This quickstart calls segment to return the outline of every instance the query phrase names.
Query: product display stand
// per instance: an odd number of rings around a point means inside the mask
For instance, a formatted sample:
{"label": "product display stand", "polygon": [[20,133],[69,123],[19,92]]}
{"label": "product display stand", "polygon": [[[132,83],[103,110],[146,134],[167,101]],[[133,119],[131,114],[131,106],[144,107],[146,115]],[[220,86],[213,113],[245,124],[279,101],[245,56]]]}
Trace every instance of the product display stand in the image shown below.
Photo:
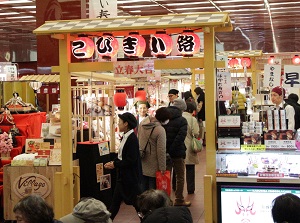
{"label": "product display stand", "polygon": [[[100,184],[101,178],[105,175],[110,175],[111,171],[103,168],[104,164],[110,161],[110,154],[100,156],[99,151],[99,146],[98,148],[99,143],[92,143],[88,141],[86,142],[78,142],[76,155],[79,160],[80,172],[80,197],[93,197],[101,201],[108,207],[110,206],[112,197],[112,190],[110,185],[109,188],[102,188]],[[99,168],[97,170],[97,163]]]}

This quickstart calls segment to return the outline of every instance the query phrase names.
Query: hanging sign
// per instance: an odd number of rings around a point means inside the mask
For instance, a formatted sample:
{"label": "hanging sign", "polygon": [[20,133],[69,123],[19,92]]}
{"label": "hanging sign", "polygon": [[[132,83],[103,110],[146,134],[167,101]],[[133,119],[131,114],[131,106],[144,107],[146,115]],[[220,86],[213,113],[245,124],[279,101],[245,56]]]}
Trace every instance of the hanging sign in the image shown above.
{"label": "hanging sign", "polygon": [[289,65],[285,65],[284,68],[284,79],[283,86],[285,87],[300,88],[300,80],[299,76],[300,70],[300,66]]}
{"label": "hanging sign", "polygon": [[223,101],[230,100],[232,99],[231,88],[231,76],[230,72],[226,69],[218,69],[217,72],[217,96],[218,101]]}
{"label": "hanging sign", "polygon": [[154,63],[152,63],[148,61],[116,61],[118,62],[114,62],[114,76],[117,77],[123,77],[134,78],[147,77],[152,74],[154,73]]}
{"label": "hanging sign", "polygon": [[0,62],[0,81],[13,81],[18,79],[17,74],[18,74],[17,67],[16,65],[11,63],[12,62]]}
{"label": "hanging sign", "polygon": [[264,67],[264,77],[263,86],[266,87],[272,88],[276,86],[280,86],[281,72],[281,65],[273,65],[265,64]]}
{"label": "hanging sign", "polygon": [[96,18],[112,18],[117,17],[117,0],[89,0],[89,18],[93,19]]}

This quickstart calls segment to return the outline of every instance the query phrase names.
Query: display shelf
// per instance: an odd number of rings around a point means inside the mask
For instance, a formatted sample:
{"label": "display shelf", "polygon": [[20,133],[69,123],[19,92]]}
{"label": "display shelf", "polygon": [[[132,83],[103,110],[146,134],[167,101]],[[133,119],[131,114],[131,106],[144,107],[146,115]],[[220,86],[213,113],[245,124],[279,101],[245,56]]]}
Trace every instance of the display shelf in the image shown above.
{"label": "display shelf", "polygon": [[229,177],[217,177],[216,180],[218,182],[232,182],[237,183],[235,182],[244,183],[258,183],[256,182],[263,183],[270,183],[274,182],[281,183],[296,184],[300,184],[300,179],[295,177],[274,178],[270,178],[253,176],[243,177],[245,176],[243,176],[238,176],[237,178]]}

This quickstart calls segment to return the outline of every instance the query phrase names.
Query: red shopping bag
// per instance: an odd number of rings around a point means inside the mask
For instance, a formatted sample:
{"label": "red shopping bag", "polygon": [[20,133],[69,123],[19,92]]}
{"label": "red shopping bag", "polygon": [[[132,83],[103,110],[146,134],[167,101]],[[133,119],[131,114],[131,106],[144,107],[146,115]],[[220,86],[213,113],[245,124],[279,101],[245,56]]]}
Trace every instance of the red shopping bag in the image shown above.
{"label": "red shopping bag", "polygon": [[156,189],[165,191],[170,197],[171,191],[171,175],[169,170],[166,170],[164,174],[160,171],[156,171]]}

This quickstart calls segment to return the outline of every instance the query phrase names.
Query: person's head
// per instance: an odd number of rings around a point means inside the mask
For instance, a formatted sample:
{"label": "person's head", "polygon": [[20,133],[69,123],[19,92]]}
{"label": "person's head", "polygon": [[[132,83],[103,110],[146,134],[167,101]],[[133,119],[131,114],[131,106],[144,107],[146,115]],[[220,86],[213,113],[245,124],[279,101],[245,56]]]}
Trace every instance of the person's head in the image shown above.
{"label": "person's head", "polygon": [[196,87],[194,90],[194,92],[198,95],[199,95],[204,92],[203,91],[201,88],[202,87]]}
{"label": "person's head", "polygon": [[148,215],[156,209],[163,207],[166,207],[171,206],[171,201],[169,197],[164,191],[160,190],[157,190],[151,189],[144,192],[140,195],[138,196],[137,200],[137,204],[138,214],[140,218],[143,218]]}
{"label": "person's head", "polygon": [[297,94],[292,93],[288,95],[288,99],[296,103],[298,102],[299,98]]}
{"label": "person's head", "polygon": [[168,97],[170,102],[173,102],[176,98],[180,97],[178,96],[179,92],[179,91],[175,89],[170,89],[168,93]]}
{"label": "person's head", "polygon": [[174,106],[180,109],[182,112],[186,110],[187,106],[185,101],[183,99],[179,98],[178,98],[174,100],[172,104],[172,106]]}
{"label": "person's head", "polygon": [[155,117],[158,121],[164,125],[164,124],[168,124],[167,123],[171,117],[171,114],[167,108],[168,107],[160,107],[162,108],[158,108],[155,113]]}
{"label": "person's head", "polygon": [[191,91],[187,91],[185,92],[184,92],[183,96],[185,101],[187,101],[191,99],[194,99],[192,94]]}
{"label": "person's head", "polygon": [[119,131],[122,132],[126,132],[130,130],[135,128],[137,125],[137,121],[133,114],[129,113],[130,112],[126,112],[122,114],[120,114],[118,115],[119,119],[118,123]]}
{"label": "person's head", "polygon": [[37,195],[30,195],[23,198],[14,206],[13,211],[15,215],[15,217],[18,223],[52,223],[54,218],[54,213],[52,207],[46,203],[46,201],[41,197]]}
{"label": "person's head", "polygon": [[187,102],[186,103],[186,107],[187,107],[185,111],[189,113],[194,113],[194,112],[197,108],[196,103],[193,101],[189,101]]}
{"label": "person's head", "polygon": [[272,213],[273,221],[277,223],[281,223],[285,222],[292,223],[300,222],[300,199],[299,197],[295,195],[290,193],[286,193],[275,198],[272,203]]}
{"label": "person's head", "polygon": [[149,103],[146,101],[141,101],[137,102],[137,109],[139,116],[144,117],[147,115],[149,107],[150,107]]}
{"label": "person's head", "polygon": [[16,97],[20,97],[19,96],[18,92],[13,92],[13,97],[18,98]]}
{"label": "person's head", "polygon": [[284,98],[285,94],[285,89],[279,86],[275,87],[274,87],[271,92],[271,100],[273,104],[277,105],[281,104]]}
{"label": "person's head", "polygon": [[110,218],[111,214],[107,209],[107,208],[104,203],[94,198],[90,197],[83,197],[77,204],[74,208],[72,213],[69,214],[61,218],[60,220],[65,223],[83,223],[87,222],[104,223],[111,223],[112,221]]}

